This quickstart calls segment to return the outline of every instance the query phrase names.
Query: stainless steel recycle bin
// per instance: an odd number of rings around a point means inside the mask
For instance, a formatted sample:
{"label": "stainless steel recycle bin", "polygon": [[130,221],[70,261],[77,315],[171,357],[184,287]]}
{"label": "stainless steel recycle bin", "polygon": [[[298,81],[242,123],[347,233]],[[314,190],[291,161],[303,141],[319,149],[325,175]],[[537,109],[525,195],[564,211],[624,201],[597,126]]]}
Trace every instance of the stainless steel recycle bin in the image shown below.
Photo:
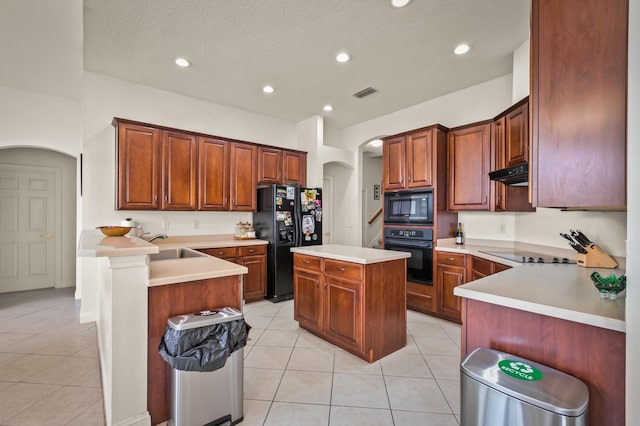
{"label": "stainless steel recycle bin", "polygon": [[577,378],[543,365],[507,353],[485,348],[479,348],[467,355],[461,364],[461,426],[582,426],[587,424],[589,394],[587,386]]}
{"label": "stainless steel recycle bin", "polygon": [[[241,422],[243,418],[243,361],[244,347],[229,354],[223,367],[212,371],[187,371],[171,368],[170,401],[170,419],[167,425],[174,426],[229,425]],[[175,330],[187,330],[203,327],[207,327],[237,320],[244,320],[242,312],[229,307],[187,315],[181,315],[169,318],[168,326]]]}

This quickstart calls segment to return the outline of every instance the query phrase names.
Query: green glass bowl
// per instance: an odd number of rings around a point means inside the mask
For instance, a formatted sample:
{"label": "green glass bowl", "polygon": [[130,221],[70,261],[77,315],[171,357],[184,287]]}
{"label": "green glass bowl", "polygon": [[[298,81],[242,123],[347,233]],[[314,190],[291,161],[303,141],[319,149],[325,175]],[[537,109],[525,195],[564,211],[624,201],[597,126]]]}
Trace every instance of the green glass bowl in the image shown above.
{"label": "green glass bowl", "polygon": [[593,272],[590,277],[591,279],[603,298],[611,298],[615,299],[619,293],[626,289],[626,275],[622,275],[617,277],[613,273],[606,277],[602,277],[598,272]]}

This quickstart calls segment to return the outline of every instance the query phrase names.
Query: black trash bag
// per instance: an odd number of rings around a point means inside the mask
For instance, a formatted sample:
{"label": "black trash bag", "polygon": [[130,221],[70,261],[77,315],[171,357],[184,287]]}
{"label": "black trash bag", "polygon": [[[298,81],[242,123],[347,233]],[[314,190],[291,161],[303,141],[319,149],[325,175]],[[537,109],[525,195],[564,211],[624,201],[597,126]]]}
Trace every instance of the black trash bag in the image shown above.
{"label": "black trash bag", "polygon": [[238,320],[231,321],[185,330],[176,330],[169,326],[166,327],[165,333],[159,345],[158,351],[164,360],[175,369],[183,371],[192,371],[209,372],[224,367],[227,359],[232,353],[246,346],[248,333],[251,328],[242,318]]}

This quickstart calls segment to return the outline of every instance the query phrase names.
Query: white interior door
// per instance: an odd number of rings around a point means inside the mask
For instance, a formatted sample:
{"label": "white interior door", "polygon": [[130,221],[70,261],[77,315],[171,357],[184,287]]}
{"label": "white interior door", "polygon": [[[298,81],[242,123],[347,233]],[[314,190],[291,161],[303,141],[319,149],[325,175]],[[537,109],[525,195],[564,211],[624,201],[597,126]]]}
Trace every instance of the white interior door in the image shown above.
{"label": "white interior door", "polygon": [[55,210],[56,196],[56,176],[53,171],[32,167],[24,167],[0,164],[0,292],[9,292],[54,287],[55,283],[55,259],[54,240],[57,227]]}

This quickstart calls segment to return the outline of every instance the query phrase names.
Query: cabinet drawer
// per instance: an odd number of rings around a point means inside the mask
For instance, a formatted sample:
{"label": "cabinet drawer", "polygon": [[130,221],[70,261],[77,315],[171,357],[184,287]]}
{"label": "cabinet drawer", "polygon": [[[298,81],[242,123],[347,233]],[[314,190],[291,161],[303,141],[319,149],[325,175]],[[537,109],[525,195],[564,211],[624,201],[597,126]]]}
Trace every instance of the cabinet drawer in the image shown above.
{"label": "cabinet drawer", "polygon": [[363,266],[358,264],[347,262],[325,259],[325,264],[324,271],[326,275],[353,281],[361,281],[363,278]]}
{"label": "cabinet drawer", "polygon": [[459,254],[447,252],[437,252],[437,263],[444,265],[461,266],[465,266],[465,254]]}
{"label": "cabinet drawer", "polygon": [[472,270],[485,276],[493,274],[493,262],[479,257],[473,256],[472,259]]}
{"label": "cabinet drawer", "polygon": [[258,245],[256,246],[250,246],[238,247],[238,256],[242,257],[243,256],[263,255],[266,254],[266,245]]}
{"label": "cabinet drawer", "polygon": [[317,257],[304,255],[300,254],[294,254],[294,267],[299,268],[315,271],[321,272],[321,258]]}
{"label": "cabinet drawer", "polygon": [[237,257],[237,247],[224,247],[220,248],[209,248],[201,250],[208,255],[220,258],[233,258]]}

